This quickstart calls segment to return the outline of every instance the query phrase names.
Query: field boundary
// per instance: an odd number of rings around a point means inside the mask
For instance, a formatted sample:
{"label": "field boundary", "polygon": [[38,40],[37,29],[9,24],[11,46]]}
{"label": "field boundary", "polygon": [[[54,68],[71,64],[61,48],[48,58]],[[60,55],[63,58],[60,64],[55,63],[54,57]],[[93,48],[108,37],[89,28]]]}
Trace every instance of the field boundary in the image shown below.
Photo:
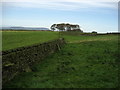
{"label": "field boundary", "polygon": [[82,33],[78,31],[68,31],[66,32],[61,32],[61,35],[72,35],[77,36],[75,35],[80,36],[92,36],[105,35],[120,35],[120,33],[119,32],[113,33],[84,33],[86,32]]}
{"label": "field boundary", "polygon": [[5,51],[2,51],[2,77],[3,81],[2,79],[3,84],[4,84],[11,80],[12,79],[18,74],[22,72],[27,72],[31,71],[31,68],[33,65],[34,64],[41,61],[42,60],[47,56],[61,49],[62,46],[66,43],[64,39],[65,38],[61,38],[51,41],[40,44],[24,47],[19,48]]}
{"label": "field boundary", "polygon": [[113,39],[94,39],[92,40],[85,40],[77,41],[67,42],[70,43],[81,43],[86,42],[99,41],[108,41]]}

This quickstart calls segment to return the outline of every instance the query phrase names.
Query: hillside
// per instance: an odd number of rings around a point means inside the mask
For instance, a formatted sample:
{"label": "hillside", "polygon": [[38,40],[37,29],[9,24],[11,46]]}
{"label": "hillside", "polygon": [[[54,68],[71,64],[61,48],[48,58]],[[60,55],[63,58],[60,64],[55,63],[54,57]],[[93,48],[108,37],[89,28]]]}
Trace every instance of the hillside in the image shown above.
{"label": "hillside", "polygon": [[51,40],[58,38],[58,32],[43,31],[6,31],[8,32],[4,31],[2,33],[2,41],[3,39],[2,45],[2,47],[3,45],[2,50],[7,50],[16,48],[24,46],[27,46],[39,43],[41,43]]}
{"label": "hillside", "polygon": [[49,56],[40,63],[37,64],[33,66],[32,71],[33,72],[26,72],[22,73],[16,77],[10,82],[3,87],[16,88],[116,88],[118,84],[118,72],[117,61],[119,57],[118,54],[118,36],[116,35],[95,36],[76,36],[66,35],[68,36],[64,36],[68,43],[61,50],[54,54]]}
{"label": "hillside", "polygon": [[50,30],[48,28],[40,27],[2,27],[2,30]]}

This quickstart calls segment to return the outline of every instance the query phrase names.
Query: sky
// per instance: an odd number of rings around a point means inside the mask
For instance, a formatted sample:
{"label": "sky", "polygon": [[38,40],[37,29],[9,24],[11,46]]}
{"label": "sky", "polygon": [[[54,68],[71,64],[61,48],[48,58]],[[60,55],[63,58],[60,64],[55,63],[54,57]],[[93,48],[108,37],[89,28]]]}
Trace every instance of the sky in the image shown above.
{"label": "sky", "polygon": [[89,32],[96,31],[101,33],[112,32],[117,32],[118,30],[118,1],[120,0],[9,0],[9,3],[8,0],[2,0],[1,2],[0,0],[0,5],[2,8],[2,26],[15,26],[34,27],[45,27],[50,28],[51,25],[55,23],[62,23],[79,24],[81,28],[84,32]]}

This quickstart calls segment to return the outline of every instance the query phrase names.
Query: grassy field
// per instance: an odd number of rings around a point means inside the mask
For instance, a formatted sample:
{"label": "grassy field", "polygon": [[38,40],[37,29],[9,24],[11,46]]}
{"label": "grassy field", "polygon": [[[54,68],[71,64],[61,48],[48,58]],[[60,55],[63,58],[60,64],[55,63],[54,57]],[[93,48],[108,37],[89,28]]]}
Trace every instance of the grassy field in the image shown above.
{"label": "grassy field", "polygon": [[104,35],[90,36],[78,36],[66,35],[62,35],[61,37],[65,38],[68,43],[77,43],[89,41],[100,41],[113,40],[118,40],[118,35]]}
{"label": "grassy field", "polygon": [[39,64],[39,63],[33,66],[32,70],[34,71],[30,72],[26,72],[22,73],[14,78],[13,80],[4,86],[5,87],[25,88],[112,88],[117,87],[118,83],[118,71],[117,60],[120,58],[118,54],[118,36],[113,35],[95,36],[74,36],[64,35],[65,38],[68,42],[61,50],[54,54],[48,57]]}
{"label": "grassy field", "polygon": [[24,46],[26,46],[34,44],[41,43],[51,40],[58,38],[58,32],[43,31],[3,31],[2,34],[2,47],[3,45],[2,49],[3,51],[16,48]]}
{"label": "grassy field", "polygon": [[[59,33],[58,32],[42,31],[2,31],[2,49],[3,51],[16,48],[24,46],[32,45],[34,44],[41,43],[51,40],[55,39],[59,37]],[[100,40],[117,39],[118,37],[114,35],[110,35],[109,37],[109,35],[97,36],[77,36],[65,35],[60,36],[65,38],[67,42],[72,43],[76,42],[74,43],[87,41]]]}

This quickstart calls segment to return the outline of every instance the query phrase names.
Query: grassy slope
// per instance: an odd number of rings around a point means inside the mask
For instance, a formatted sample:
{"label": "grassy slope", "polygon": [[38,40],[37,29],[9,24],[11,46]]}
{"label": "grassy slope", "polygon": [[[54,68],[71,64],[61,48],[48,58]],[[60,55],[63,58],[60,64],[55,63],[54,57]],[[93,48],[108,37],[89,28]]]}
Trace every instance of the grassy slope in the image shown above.
{"label": "grassy slope", "polygon": [[[19,87],[44,88],[48,87],[49,88],[98,88],[112,88],[117,86],[118,80],[118,75],[117,69],[118,71],[116,60],[118,59],[117,50],[118,50],[117,45],[117,36],[112,35],[110,36],[96,36],[98,37],[91,36],[87,37],[69,36],[65,36],[68,41],[73,43],[70,43],[68,44],[58,52],[55,54],[50,56],[43,61],[42,60],[41,64],[38,64],[33,67],[33,72],[22,73],[22,74],[16,77],[15,78],[12,82],[7,84],[5,87]],[[93,39],[91,38],[97,39],[97,41],[92,41]],[[85,42],[79,43],[82,40]],[[87,40],[87,42],[84,41]]]}
{"label": "grassy slope", "polygon": [[61,36],[65,38],[67,42],[72,43],[77,43],[89,41],[100,41],[113,40],[113,39],[116,40],[118,39],[118,36],[116,35],[104,35],[90,36],[75,36],[67,35],[63,35]]}
{"label": "grassy slope", "polygon": [[42,31],[3,31],[2,34],[2,44],[3,48],[1,49],[5,50],[12,49],[24,46],[32,45],[33,44],[45,42],[51,40],[58,38],[58,33],[56,32]]}
{"label": "grassy slope", "polygon": [[[2,49],[3,51],[6,50],[12,49],[24,46],[32,45],[33,44],[45,42],[51,40],[58,38],[58,32],[51,32],[45,31],[47,32],[39,31],[3,31],[2,34],[2,47],[3,45]],[[103,39],[105,40],[106,38],[109,39],[117,38],[113,35],[109,36],[111,37],[107,36],[75,36],[63,35],[62,37],[66,38],[67,41],[71,43],[76,42],[74,43],[79,42],[85,41],[88,40],[86,41],[95,40],[103,40]]]}

